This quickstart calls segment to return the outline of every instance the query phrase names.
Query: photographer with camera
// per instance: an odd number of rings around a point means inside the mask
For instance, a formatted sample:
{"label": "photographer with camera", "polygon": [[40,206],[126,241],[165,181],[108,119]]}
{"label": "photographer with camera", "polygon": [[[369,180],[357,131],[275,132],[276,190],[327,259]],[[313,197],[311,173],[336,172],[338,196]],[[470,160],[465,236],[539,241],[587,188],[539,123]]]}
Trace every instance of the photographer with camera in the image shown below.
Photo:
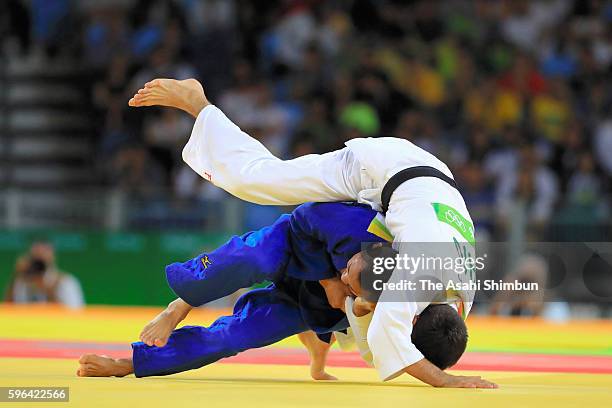
{"label": "photographer with camera", "polygon": [[32,244],[29,253],[18,258],[16,262],[13,280],[7,292],[6,301],[16,303],[36,303],[40,302],[64,305],[71,308],[80,308],[85,304],[80,282],[73,276],[57,269],[55,262],[55,250],[51,243],[38,241]]}

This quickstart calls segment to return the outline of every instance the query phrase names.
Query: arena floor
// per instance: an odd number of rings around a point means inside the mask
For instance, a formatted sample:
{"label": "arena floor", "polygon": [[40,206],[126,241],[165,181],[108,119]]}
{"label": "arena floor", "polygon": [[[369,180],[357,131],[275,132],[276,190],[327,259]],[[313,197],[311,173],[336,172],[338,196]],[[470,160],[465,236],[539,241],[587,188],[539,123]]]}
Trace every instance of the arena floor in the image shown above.
{"label": "arena floor", "polygon": [[[309,379],[307,367],[308,357],[294,337],[271,347],[250,351],[201,369],[172,376],[141,379],[133,378],[79,378],[75,376],[78,355],[90,352],[119,356],[129,356],[129,342],[137,337],[140,329],[159,309],[149,308],[91,307],[84,311],[75,312],[56,308],[0,306],[0,386],[70,386],[70,403],[49,403],[53,406],[98,407],[198,407],[237,407],[242,406],[282,407],[405,406],[415,407],[448,406],[458,407],[553,406],[609,406],[612,399],[612,322],[588,321],[555,324],[534,320],[495,319],[473,317],[469,319],[470,349],[452,372],[481,375],[498,383],[500,388],[495,390],[434,389],[406,377],[382,384],[373,369],[365,368],[357,354],[334,350],[330,356],[329,372],[341,378],[339,382],[314,382]],[[223,311],[200,310],[190,316],[187,324],[207,324]],[[0,407],[15,405],[21,407],[33,405],[22,403],[0,403]]]}

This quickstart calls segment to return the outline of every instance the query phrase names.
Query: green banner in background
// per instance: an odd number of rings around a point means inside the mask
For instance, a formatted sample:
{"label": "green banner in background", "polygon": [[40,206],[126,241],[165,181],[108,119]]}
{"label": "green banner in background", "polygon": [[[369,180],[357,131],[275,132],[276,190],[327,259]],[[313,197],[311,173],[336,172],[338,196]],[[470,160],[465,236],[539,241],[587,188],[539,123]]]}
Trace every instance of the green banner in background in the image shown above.
{"label": "green banner in background", "polygon": [[167,285],[164,270],[166,265],[173,262],[186,260],[202,252],[216,248],[228,239],[229,234],[213,233],[194,233],[172,232],[158,233],[47,231],[1,231],[0,236],[0,286],[3,297],[14,271],[15,258],[27,251],[32,241],[42,238],[53,243],[56,249],[57,263],[60,269],[77,277],[82,285],[87,304],[136,305],[166,305],[174,296]]}

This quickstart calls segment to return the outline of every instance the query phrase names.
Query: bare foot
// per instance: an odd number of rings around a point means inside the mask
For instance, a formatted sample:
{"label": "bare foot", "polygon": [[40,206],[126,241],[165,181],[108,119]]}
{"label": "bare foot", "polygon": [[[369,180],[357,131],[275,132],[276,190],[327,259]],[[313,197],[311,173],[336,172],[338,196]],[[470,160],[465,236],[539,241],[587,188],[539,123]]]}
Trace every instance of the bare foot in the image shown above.
{"label": "bare foot", "polygon": [[109,377],[113,376],[118,377],[122,377],[133,373],[133,364],[131,359],[114,359],[104,355],[87,354],[80,357],[79,362],[79,368],[77,371],[77,375],[81,377]]}
{"label": "bare foot", "polygon": [[149,323],[144,327],[140,334],[140,340],[147,345],[161,347],[165,346],[171,333],[176,327],[181,320],[172,312],[166,309],[160,313]]}
{"label": "bare foot", "polygon": [[310,356],[310,371],[311,377],[315,380],[339,380],[335,376],[328,374],[325,370],[326,360],[328,352],[331,346],[331,343],[329,344],[320,340],[312,330],[298,334],[298,337],[302,343],[306,346]]}
{"label": "bare foot", "polygon": [[178,80],[170,79],[155,79],[145,84],[129,101],[128,104],[133,107],[156,106],[165,106],[178,108],[196,117],[203,108],[210,104],[205,95],[202,85],[195,79]]}
{"label": "bare foot", "polygon": [[149,323],[144,327],[140,335],[140,340],[147,345],[161,347],[165,346],[171,333],[177,326],[187,315],[192,308],[190,305],[180,299],[176,299],[175,301],[171,302],[167,308],[159,314]]}

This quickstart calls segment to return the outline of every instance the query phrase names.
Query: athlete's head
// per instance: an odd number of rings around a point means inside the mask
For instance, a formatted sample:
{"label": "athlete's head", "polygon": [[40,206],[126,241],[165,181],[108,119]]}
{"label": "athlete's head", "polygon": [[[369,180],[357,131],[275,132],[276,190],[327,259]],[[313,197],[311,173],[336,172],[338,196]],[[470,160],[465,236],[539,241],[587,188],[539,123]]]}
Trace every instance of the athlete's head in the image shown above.
{"label": "athlete's head", "polygon": [[413,343],[426,359],[441,369],[445,369],[452,366],[457,362],[464,352],[467,344],[468,337],[467,328],[463,320],[454,308],[447,304],[429,304],[417,318],[413,325],[413,329],[411,338]]}
{"label": "athlete's head", "polygon": [[[445,369],[455,364],[459,359],[465,350],[468,337],[466,325],[457,311],[448,304],[430,304],[413,321],[412,342],[426,359],[441,369]],[[395,267],[393,262],[386,263],[376,261],[376,259],[387,258],[395,258],[397,253],[390,245],[382,244],[373,244],[351,258],[347,264],[347,268],[341,270],[341,279],[349,288],[353,294],[373,303],[377,303],[380,292],[373,289],[372,283],[374,279],[388,280]],[[374,274],[375,267],[378,268]]]}
{"label": "athlete's head", "polygon": [[[355,296],[359,296],[371,302],[376,302],[381,292],[373,290],[373,280],[380,280],[387,281],[395,267],[394,259],[397,253],[389,244],[376,243],[370,245],[360,252],[354,255],[347,263],[347,267],[341,270],[341,281],[346,284]],[[391,261],[391,264],[383,262],[388,259]]]}

